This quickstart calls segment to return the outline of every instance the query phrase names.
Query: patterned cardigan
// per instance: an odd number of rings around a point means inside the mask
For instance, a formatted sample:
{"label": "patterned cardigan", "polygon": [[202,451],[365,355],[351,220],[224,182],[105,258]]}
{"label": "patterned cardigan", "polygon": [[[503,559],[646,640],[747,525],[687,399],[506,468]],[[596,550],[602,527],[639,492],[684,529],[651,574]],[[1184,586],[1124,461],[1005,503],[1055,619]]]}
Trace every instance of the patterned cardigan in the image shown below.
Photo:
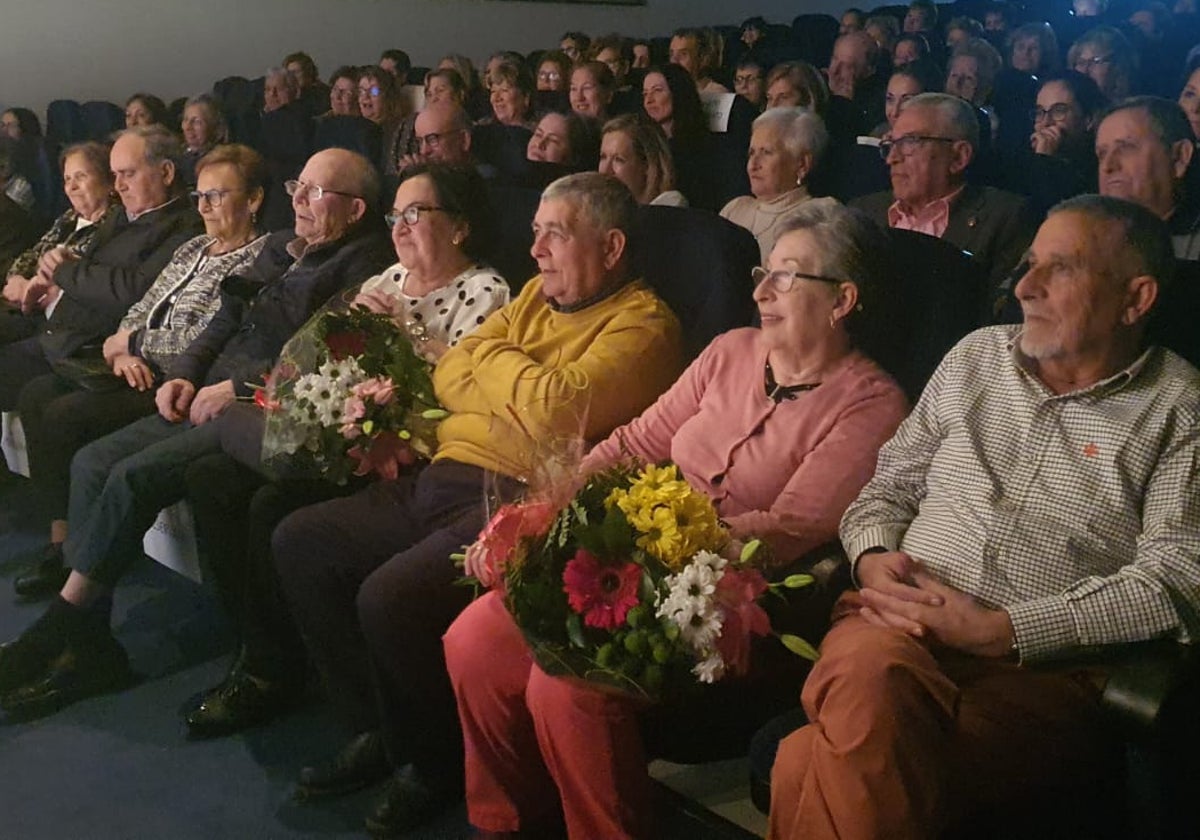
{"label": "patterned cardigan", "polygon": [[74,209],[69,209],[56,219],[48,231],[31,247],[16,257],[7,272],[5,276],[18,275],[28,279],[36,273],[39,260],[44,253],[59,245],[64,245],[77,255],[81,254],[87,247],[103,223],[120,205],[112,202],[107,208],[104,215],[94,223],[79,229],[75,228],[79,217]]}
{"label": "patterned cardigan", "polygon": [[241,248],[218,256],[206,257],[205,251],[214,240],[211,236],[201,235],[186,242],[178,248],[141,300],[128,311],[120,323],[119,329],[132,331],[129,341],[129,353],[145,358],[160,373],[203,331],[220,307],[220,284],[228,276],[250,266],[268,238],[262,235]]}

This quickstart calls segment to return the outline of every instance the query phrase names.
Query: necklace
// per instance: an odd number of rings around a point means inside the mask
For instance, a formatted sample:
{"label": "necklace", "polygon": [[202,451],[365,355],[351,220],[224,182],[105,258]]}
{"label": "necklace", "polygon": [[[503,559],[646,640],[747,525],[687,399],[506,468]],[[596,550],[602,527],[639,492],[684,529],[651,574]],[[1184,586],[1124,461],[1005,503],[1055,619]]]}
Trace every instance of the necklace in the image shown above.
{"label": "necklace", "polygon": [[785,386],[777,383],[772,368],[768,360],[765,365],[764,380],[764,386],[767,398],[778,404],[785,400],[795,400],[799,393],[813,390],[821,384],[820,382],[810,383],[803,383]]}

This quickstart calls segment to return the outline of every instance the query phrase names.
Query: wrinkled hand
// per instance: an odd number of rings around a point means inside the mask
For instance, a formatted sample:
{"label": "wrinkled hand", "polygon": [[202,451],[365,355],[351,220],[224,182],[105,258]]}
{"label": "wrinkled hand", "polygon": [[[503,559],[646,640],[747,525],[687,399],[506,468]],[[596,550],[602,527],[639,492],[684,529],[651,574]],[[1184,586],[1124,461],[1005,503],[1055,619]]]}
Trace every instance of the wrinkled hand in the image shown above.
{"label": "wrinkled hand", "polygon": [[231,379],[201,388],[195,395],[190,407],[189,418],[193,425],[199,426],[217,417],[232,403],[237,399]]}
{"label": "wrinkled hand", "polygon": [[169,422],[178,423],[187,419],[190,407],[196,392],[195,386],[189,381],[184,379],[173,379],[164,383],[156,393],[155,402],[160,415]]}
{"label": "wrinkled hand", "polygon": [[375,313],[394,317],[399,307],[399,299],[381,289],[376,289],[361,293],[353,299],[352,305],[362,306]]}
{"label": "wrinkled hand", "polygon": [[418,153],[401,155],[397,163],[397,171],[402,172],[406,169],[428,162],[428,158],[424,155]]}
{"label": "wrinkled hand", "polygon": [[130,387],[143,392],[149,390],[154,385],[154,376],[148,364],[140,357],[125,353],[113,358],[110,363],[114,375],[124,378]]}
{"label": "wrinkled hand", "polygon": [[1034,131],[1030,139],[1031,147],[1034,153],[1044,155],[1053,155],[1057,153],[1062,145],[1063,133],[1060,127],[1052,125]]}
{"label": "wrinkled hand", "polygon": [[132,330],[118,330],[117,332],[105,339],[102,349],[103,358],[111,367],[114,360],[118,357],[129,353],[129,339],[133,332]]}
{"label": "wrinkled hand", "polygon": [[44,310],[57,300],[62,290],[50,280],[39,274],[27,284],[21,304],[22,313],[28,314],[36,310]]}
{"label": "wrinkled hand", "polygon": [[1010,654],[1013,637],[1013,628],[1007,612],[983,607],[971,596],[941,582],[932,574],[900,552],[868,555],[859,560],[859,567],[867,557],[887,558],[888,554],[899,555],[912,565],[907,584],[894,576],[905,564],[886,559],[872,563],[865,580],[861,570],[856,568],[862,587],[859,593],[866,605],[859,612],[866,620],[878,626],[895,628],[928,642],[980,656],[1001,657]]}
{"label": "wrinkled hand", "polygon": [[487,553],[481,541],[476,541],[465,549],[465,557],[463,569],[464,576],[474,577],[483,585],[490,588],[495,584],[495,571],[487,562]]}
{"label": "wrinkled hand", "polygon": [[38,262],[38,274],[48,280],[53,280],[53,276],[58,267],[69,260],[74,260],[78,258],[64,246],[59,245],[43,253]]}
{"label": "wrinkled hand", "polygon": [[24,298],[26,290],[30,282],[29,279],[17,274],[12,274],[7,277],[3,291],[3,299],[16,306],[20,306]]}

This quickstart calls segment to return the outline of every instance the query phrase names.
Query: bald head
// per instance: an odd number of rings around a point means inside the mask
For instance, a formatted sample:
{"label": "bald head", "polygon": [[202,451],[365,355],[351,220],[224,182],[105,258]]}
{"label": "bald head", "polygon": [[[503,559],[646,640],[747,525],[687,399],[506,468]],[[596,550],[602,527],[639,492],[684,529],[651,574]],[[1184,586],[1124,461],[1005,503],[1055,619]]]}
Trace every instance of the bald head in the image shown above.
{"label": "bald head", "polygon": [[[293,194],[292,201],[296,219],[295,231],[297,236],[306,239],[311,246],[338,240],[377,211],[380,189],[378,175],[370,162],[360,154],[348,150],[334,148],[320,151],[310,157],[298,179],[299,186]],[[319,188],[320,198],[315,197]]]}
{"label": "bald head", "polygon": [[431,104],[419,113],[415,121],[414,131],[419,153],[427,160],[450,164],[470,164],[471,124],[470,117],[462,107],[452,102],[438,102]]}

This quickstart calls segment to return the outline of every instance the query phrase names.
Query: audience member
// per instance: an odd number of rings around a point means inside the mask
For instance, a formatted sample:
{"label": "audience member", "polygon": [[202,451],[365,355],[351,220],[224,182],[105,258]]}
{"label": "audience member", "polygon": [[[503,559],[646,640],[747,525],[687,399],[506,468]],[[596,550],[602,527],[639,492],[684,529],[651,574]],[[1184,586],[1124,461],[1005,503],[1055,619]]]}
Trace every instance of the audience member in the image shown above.
{"label": "audience member", "polygon": [[703,109],[693,80],[682,67],[674,64],[654,65],[646,71],[643,81],[643,113],[661,127],[668,140],[676,170],[677,186],[694,206],[711,208],[713,203],[713,186],[709,177],[711,144]]}
{"label": "audience member", "polygon": [[766,108],[766,81],[767,63],[762,56],[752,51],[748,51],[741,56],[737,63],[733,80],[734,84],[734,92],[749,102],[758,110]]}
{"label": "audience member", "polygon": [[577,114],[599,120],[607,120],[615,92],[615,80],[608,66],[601,62],[592,60],[580,63],[575,67],[570,76],[569,95],[571,109]]}
{"label": "audience member", "polygon": [[15,177],[14,159],[16,155],[16,141],[6,136],[0,138],[0,264],[9,264],[37,239],[40,226],[36,225],[30,211],[13,201],[6,191],[9,181]]}
{"label": "audience member", "polygon": [[[1196,519],[1200,375],[1171,351],[1143,345],[1148,316],[1174,271],[1167,226],[1141,208],[1120,200],[1086,195],[1060,205],[1041,226],[1029,252],[1029,269],[1017,285],[1025,324],[984,329],[968,336],[944,358],[913,413],[881,451],[875,476],[842,518],[841,537],[859,590],[843,594],[801,698],[809,723],[781,742],[771,776],[770,838],[944,836],[952,826],[971,834],[979,810],[994,813],[1048,793],[1060,800],[1064,785],[1098,788],[1122,765],[1100,700],[1107,670],[1084,651],[1164,636],[1192,642],[1200,631],[1200,582],[1193,559],[1200,551]],[[1081,486],[1104,487],[1105,492],[1079,493]]]}
{"label": "audience member", "polygon": [[125,102],[125,124],[126,128],[157,126],[166,126],[167,120],[167,110],[165,104],[159,97],[144,93],[135,93]]}
{"label": "audience member", "polygon": [[1046,22],[1026,23],[1013,30],[1006,40],[1008,65],[1013,69],[1025,73],[1038,76],[1058,72],[1061,65],[1061,55],[1055,33],[1052,27]]}
{"label": "audience member", "polygon": [[307,53],[300,51],[287,55],[283,60],[282,65],[295,81],[298,90],[297,99],[305,111],[311,118],[324,112],[330,96],[330,90],[320,79],[317,65]]}
{"label": "audience member", "polygon": [[888,14],[880,14],[868,17],[862,31],[868,34],[882,52],[890,54],[901,33],[899,24],[896,18]]}
{"label": "audience member", "polygon": [[388,771],[388,756],[398,763],[378,808],[367,819],[371,833],[400,833],[434,816],[457,801],[463,791],[463,746],[440,636],[471,599],[470,590],[451,585],[460,573],[448,555],[474,540],[485,522],[485,493],[496,501],[515,497],[546,446],[570,434],[595,442],[646,408],[679,375],[682,349],[678,322],[662,302],[629,274],[625,246],[635,207],[629,191],[615,179],[586,172],[553,182],[545,191],[535,217],[533,252],[542,274],[526,284],[517,298],[443,356],[434,371],[435,394],[450,413],[439,429],[440,445],[432,463],[415,477],[377,482],[357,495],[303,509],[285,519],[273,535],[272,549],[287,601],[333,701],[356,737],[330,765],[303,770],[300,791],[307,796],[340,792],[371,783]]}
{"label": "audience member", "polygon": [[184,149],[180,164],[180,179],[185,186],[190,189],[196,186],[197,174],[196,170],[198,161],[218,144],[227,143],[229,139],[227,126],[219,105],[213,97],[207,94],[201,94],[187,100],[183,110],[182,123],[182,133],[184,141]]}
{"label": "audience member", "polygon": [[556,50],[547,52],[541,58],[536,76],[536,90],[541,91],[563,92],[568,89],[571,77],[572,61],[566,54]]}
{"label": "audience member", "polygon": [[947,51],[953,53],[955,49],[973,39],[983,39],[985,34],[982,24],[974,18],[963,16],[954,17],[946,26],[944,43]]}
{"label": "audience member", "polygon": [[892,53],[892,67],[898,68],[914,62],[929,58],[930,52],[928,43],[924,35],[917,33],[906,33],[896,40]]}
{"label": "audience member", "polygon": [[349,65],[340,67],[331,75],[329,85],[329,108],[328,115],[343,116],[360,116],[358,101],[358,80],[359,76],[357,68]]}
{"label": "audience member", "polygon": [[667,138],[657,124],[638,114],[623,114],[607,122],[603,127],[598,170],[623,182],[639,204],[675,206],[687,206],[687,199],[675,186],[675,170]]}
{"label": "audience member", "polygon": [[860,31],[864,29],[866,21],[866,13],[861,9],[853,7],[844,11],[841,16],[839,22],[839,35],[844,35],[856,31]]}
{"label": "audience member", "polygon": [[377,63],[380,68],[390,74],[399,86],[406,84],[409,71],[412,65],[409,55],[403,50],[394,48],[383,50]]}
{"label": "audience member", "polygon": [[808,107],[823,118],[828,112],[830,101],[830,91],[822,75],[814,66],[802,61],[792,61],[778,64],[767,74],[766,89],[766,108],[789,107]]}
{"label": "audience member", "polygon": [[1067,64],[1071,69],[1091,77],[1110,102],[1118,102],[1133,93],[1136,86],[1137,70],[1137,54],[1128,40],[1120,31],[1111,27],[1103,26],[1087,32],[1072,44],[1067,55]]}
{"label": "audience member", "polygon": [[565,33],[560,40],[559,50],[567,56],[572,63],[577,63],[585,59],[591,46],[591,42],[588,36],[582,32],[570,31]]}
{"label": "audience member", "polygon": [[1182,88],[1178,95],[1178,103],[1187,118],[1195,137],[1200,138],[1200,62],[1193,61],[1193,66],[1189,68],[1185,75]]}
{"label": "audience member", "polygon": [[1002,66],[1002,60],[999,54],[989,42],[980,38],[973,38],[954,48],[948,66],[944,89],[947,94],[955,95],[979,108],[990,105],[996,77]]}
{"label": "audience member", "polygon": [[713,78],[713,74],[720,65],[720,56],[714,53],[709,44],[709,40],[701,30],[693,28],[677,29],[671,39],[669,50],[670,63],[682,67],[694,81],[698,94],[729,93],[728,89]]}
{"label": "audience member", "polygon": [[903,22],[903,32],[908,33],[921,33],[931,37],[936,31],[938,20],[938,13],[936,5],[932,0],[912,0],[908,6]]}
{"label": "audience member", "polygon": [[43,154],[42,145],[44,141],[40,121],[30,109],[18,107],[5,110],[0,117],[0,135],[5,135],[13,141],[8,147],[9,171],[3,193],[28,213],[37,212],[37,197],[33,185],[38,179],[39,156]]}
{"label": "audience member", "polygon": [[[823,157],[829,138],[821,118],[806,108],[771,108],[754,120],[746,168],[753,195],[736,197],[722,208],[720,215],[750,231],[758,241],[764,264],[774,248],[780,232],[788,227],[790,218],[796,210],[813,199],[808,187],[809,177]],[[833,202],[833,199],[817,199],[823,202]]]}
{"label": "audience member", "polygon": [[837,38],[834,47],[829,70],[829,91],[833,97],[847,100],[853,107],[844,112],[849,124],[830,129],[833,134],[852,136],[869,133],[872,128],[884,119],[883,106],[886,83],[878,71],[879,49],[874,41],[866,33],[856,32]]}

